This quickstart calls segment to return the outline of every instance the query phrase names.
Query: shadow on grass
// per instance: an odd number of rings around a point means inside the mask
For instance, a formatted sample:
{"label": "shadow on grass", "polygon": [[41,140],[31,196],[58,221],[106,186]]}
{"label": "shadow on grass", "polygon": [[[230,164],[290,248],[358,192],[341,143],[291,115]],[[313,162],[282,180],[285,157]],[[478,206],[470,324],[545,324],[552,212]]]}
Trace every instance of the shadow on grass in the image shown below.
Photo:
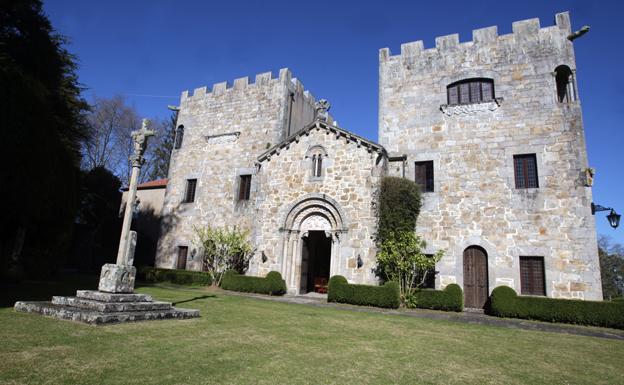
{"label": "shadow on grass", "polygon": [[172,303],[173,306],[177,306],[179,304],[190,302],[197,300],[208,298],[216,298],[217,296],[213,294],[209,295],[205,295],[192,298],[185,300],[177,301]]}
{"label": "shadow on grass", "polygon": [[76,294],[76,290],[91,289],[97,289],[99,275],[79,274],[72,273],[61,275],[46,281],[30,280],[25,280],[19,283],[5,282],[0,282],[0,307],[13,307],[16,301],[50,301],[53,295],[71,296]]}

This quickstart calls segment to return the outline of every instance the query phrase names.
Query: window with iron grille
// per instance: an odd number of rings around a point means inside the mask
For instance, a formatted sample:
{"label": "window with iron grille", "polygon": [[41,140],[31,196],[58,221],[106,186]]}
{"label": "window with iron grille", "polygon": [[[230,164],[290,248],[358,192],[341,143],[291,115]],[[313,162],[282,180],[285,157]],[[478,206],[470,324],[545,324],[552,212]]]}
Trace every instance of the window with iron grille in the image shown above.
{"label": "window with iron grille", "polygon": [[494,100],[494,85],[492,79],[482,78],[475,78],[471,79],[466,79],[450,84],[447,88],[447,105],[469,104],[485,102]]}
{"label": "window with iron grille", "polygon": [[537,295],[544,296],[546,295],[545,288],[544,257],[528,256],[520,256],[520,270],[521,294],[526,295]]}
{"label": "window with iron grille", "polygon": [[241,202],[243,200],[249,200],[250,198],[251,182],[251,175],[240,175],[239,188],[239,193],[238,198]]}
{"label": "window with iron grille", "polygon": [[188,179],[187,181],[185,195],[183,203],[189,203],[194,202],[195,196],[196,191],[197,179]]}
{"label": "window with iron grille", "polygon": [[535,154],[524,154],[522,155],[514,155],[514,166],[515,184],[516,188],[539,188],[536,156]]}
{"label": "window with iron grille", "polygon": [[415,181],[421,188],[422,192],[434,192],[434,180],[433,161],[422,161],[420,162],[415,162]]}

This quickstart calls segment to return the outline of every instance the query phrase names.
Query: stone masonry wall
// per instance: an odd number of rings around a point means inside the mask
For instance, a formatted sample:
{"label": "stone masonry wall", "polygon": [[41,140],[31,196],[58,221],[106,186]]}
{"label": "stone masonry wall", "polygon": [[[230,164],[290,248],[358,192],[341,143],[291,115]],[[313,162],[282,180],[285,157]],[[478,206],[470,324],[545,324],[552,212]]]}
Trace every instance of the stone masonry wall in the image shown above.
{"label": "stone masonry wall", "polygon": [[[268,72],[257,75],[254,84],[249,84],[248,77],[236,79],[230,88],[226,82],[213,85],[211,93],[205,87],[196,89],[191,97],[187,91],[182,93],[177,125],[184,125],[184,136],[181,149],[173,149],[162,216],[162,229],[158,247],[156,263],[158,267],[174,268],[176,263],[178,246],[189,246],[188,269],[200,269],[200,262],[196,256],[194,226],[237,226],[251,230],[255,209],[253,205],[257,188],[255,178],[255,162],[258,155],[285,138],[289,128],[295,132],[313,120],[315,98],[304,90],[302,84],[293,78],[289,70],[281,69],[277,80]],[[237,201],[239,175],[252,174],[252,191],[250,201]],[[183,203],[187,179],[198,179],[194,203]]]}
{"label": "stone masonry wall", "polygon": [[[482,246],[488,254],[489,291],[500,285],[508,285],[520,292],[519,256],[544,256],[547,296],[601,300],[602,296],[594,219],[590,211],[591,189],[584,186],[583,176],[587,161],[580,102],[558,103],[553,72],[558,65],[566,65],[576,71],[573,44],[567,38],[571,31],[568,13],[556,15],[556,25],[541,29],[538,18],[513,23],[513,34],[498,36],[496,27],[474,30],[472,41],[459,44],[457,34],[437,38],[435,48],[424,49],[422,41],[403,44],[400,55],[392,56],[388,48],[380,49],[379,140],[391,155],[407,154],[405,176],[414,179],[414,161],[434,160],[434,192],[425,194],[417,231],[428,242],[430,250],[446,249],[446,255],[436,268],[440,271],[436,285],[439,289],[454,281],[463,285],[463,250],[472,245]],[[447,107],[446,86],[458,80],[476,77],[494,79],[496,102]],[[515,189],[513,155],[536,153],[540,188]],[[397,173],[395,163],[390,170]]]}

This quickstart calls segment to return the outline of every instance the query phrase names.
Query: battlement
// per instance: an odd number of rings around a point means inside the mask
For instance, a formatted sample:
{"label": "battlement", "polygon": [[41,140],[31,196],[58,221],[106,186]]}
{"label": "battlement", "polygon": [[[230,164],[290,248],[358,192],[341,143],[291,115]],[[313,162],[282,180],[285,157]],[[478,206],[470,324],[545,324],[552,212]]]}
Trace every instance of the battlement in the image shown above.
{"label": "battlement", "polygon": [[315,104],[316,100],[310,92],[305,90],[303,85],[297,78],[293,78],[291,71],[287,68],[283,68],[279,70],[279,74],[277,78],[273,77],[272,72],[266,72],[255,75],[255,83],[249,83],[249,77],[245,77],[234,79],[233,83],[225,82],[215,83],[210,90],[206,86],[194,89],[192,94],[187,90],[183,91],[181,95],[181,101],[183,102],[191,99],[202,98],[209,96],[215,96],[233,92],[238,92],[246,89],[252,87],[256,88],[281,83],[288,87],[292,92],[301,93],[307,103]]}
{"label": "battlement", "polygon": [[540,34],[550,34],[555,33],[567,37],[571,32],[571,25],[568,11],[556,14],[555,19],[555,25],[547,27],[541,28],[539,19],[537,18],[519,21],[512,23],[512,33],[498,36],[498,31],[496,26],[489,27],[478,29],[472,31],[472,41],[459,43],[459,34],[453,34],[444,36],[436,37],[435,42],[435,47],[425,49],[424,44],[422,40],[401,44],[401,54],[392,56],[389,48],[382,48],[379,52],[379,61],[384,62],[393,59],[403,57],[413,57],[424,56],[444,52],[450,52],[464,48],[470,48],[481,45],[497,44],[500,42],[508,42],[512,41],[518,43],[538,40]]}

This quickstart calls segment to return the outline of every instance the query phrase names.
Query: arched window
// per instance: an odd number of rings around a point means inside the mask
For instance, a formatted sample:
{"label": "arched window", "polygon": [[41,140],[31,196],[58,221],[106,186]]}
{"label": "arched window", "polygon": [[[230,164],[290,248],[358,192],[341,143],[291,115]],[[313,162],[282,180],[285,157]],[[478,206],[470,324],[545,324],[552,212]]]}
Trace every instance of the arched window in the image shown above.
{"label": "arched window", "polygon": [[494,100],[495,96],[494,91],[494,83],[492,79],[484,78],[473,78],[457,81],[447,86],[447,105],[469,104],[486,102]]}
{"label": "arched window", "polygon": [[323,147],[319,145],[311,146],[306,153],[306,159],[310,159],[311,175],[313,179],[318,179],[322,178],[323,170],[323,158],[327,156],[327,152]]}
{"label": "arched window", "polygon": [[177,149],[181,148],[183,140],[184,132],[184,127],[183,125],[179,125],[176,130],[174,144],[174,148]]}
{"label": "arched window", "polygon": [[557,92],[557,98],[560,103],[567,103],[572,102],[576,100],[576,95],[574,83],[573,74],[571,70],[568,66],[564,65],[559,65],[555,70],[555,76]]}
{"label": "arched window", "polygon": [[316,177],[321,177],[322,175],[322,155],[320,154],[314,154],[312,158],[312,162],[313,170],[312,168],[313,176]]}

